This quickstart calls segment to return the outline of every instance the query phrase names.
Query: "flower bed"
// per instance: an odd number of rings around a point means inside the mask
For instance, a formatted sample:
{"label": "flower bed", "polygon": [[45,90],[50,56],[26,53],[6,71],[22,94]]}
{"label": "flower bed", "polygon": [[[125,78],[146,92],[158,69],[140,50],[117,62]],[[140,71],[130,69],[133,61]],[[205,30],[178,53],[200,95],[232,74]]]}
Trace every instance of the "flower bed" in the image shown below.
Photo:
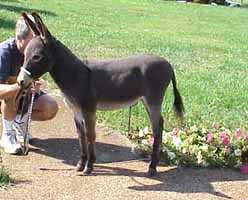
{"label": "flower bed", "polygon": [[[162,151],[161,160],[165,160],[166,164],[200,167],[232,167],[236,168],[241,167],[242,171],[248,170],[241,164],[248,164],[248,134],[246,131],[239,128],[232,132],[228,129],[221,127],[215,122],[212,127],[208,129],[204,128],[198,128],[195,126],[181,129],[175,128],[170,132],[163,131],[163,138],[161,150]],[[129,138],[137,143],[139,148],[148,153],[151,151],[151,147],[153,143],[153,138],[150,131],[147,127],[135,134],[129,135]]]}

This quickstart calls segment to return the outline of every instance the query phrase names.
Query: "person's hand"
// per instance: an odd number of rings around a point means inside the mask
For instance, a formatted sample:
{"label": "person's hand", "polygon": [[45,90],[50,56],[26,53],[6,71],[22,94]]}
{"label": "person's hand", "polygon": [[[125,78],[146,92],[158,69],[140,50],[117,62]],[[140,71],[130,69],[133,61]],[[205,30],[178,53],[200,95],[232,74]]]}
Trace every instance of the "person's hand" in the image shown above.
{"label": "person's hand", "polygon": [[43,82],[41,80],[38,80],[34,81],[34,82],[31,89],[32,93],[38,93],[39,95],[40,91],[40,88]]}

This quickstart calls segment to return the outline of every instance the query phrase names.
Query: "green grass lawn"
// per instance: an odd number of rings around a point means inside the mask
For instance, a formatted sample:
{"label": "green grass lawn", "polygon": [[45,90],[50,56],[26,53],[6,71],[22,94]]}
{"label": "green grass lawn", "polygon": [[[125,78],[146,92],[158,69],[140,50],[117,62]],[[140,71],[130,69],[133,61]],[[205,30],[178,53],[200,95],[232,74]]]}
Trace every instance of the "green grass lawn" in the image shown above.
{"label": "green grass lawn", "polygon": [[[160,55],[167,59],[175,68],[178,86],[184,101],[186,110],[185,121],[187,125],[195,125],[199,127],[208,127],[214,122],[218,122],[228,128],[234,129],[238,127],[248,128],[248,64],[248,22],[248,9],[246,4],[241,8],[233,8],[194,4],[183,4],[170,1],[154,0],[103,0],[99,1],[87,0],[62,0],[18,0],[0,0],[0,42],[13,35],[15,22],[19,15],[20,11],[25,10],[29,11],[34,10],[40,13],[52,34],[70,48],[74,52],[83,59],[88,58],[111,58],[143,53],[152,53]],[[126,131],[128,119],[128,108],[120,111],[108,112],[99,112],[98,119],[110,124],[114,128]],[[137,130],[146,127],[148,123],[143,106],[139,104],[132,109],[132,130]],[[166,128],[170,129],[177,124],[172,111],[172,90],[170,86],[163,105],[163,114],[167,119]]]}

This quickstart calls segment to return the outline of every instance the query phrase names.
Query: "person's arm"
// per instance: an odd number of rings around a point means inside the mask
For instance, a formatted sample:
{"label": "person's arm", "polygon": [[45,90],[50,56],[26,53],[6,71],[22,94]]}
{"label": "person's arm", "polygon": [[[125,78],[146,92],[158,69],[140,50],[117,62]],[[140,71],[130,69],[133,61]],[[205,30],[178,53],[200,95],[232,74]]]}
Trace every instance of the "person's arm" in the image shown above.
{"label": "person's arm", "polygon": [[44,82],[46,82],[42,79],[40,78],[36,80],[35,80],[32,86],[31,90],[32,92],[40,94],[41,90],[41,86],[43,85],[44,87]]}
{"label": "person's arm", "polygon": [[7,79],[9,78],[10,70],[9,54],[8,52],[4,51],[0,51],[0,99],[14,98],[17,93],[18,90],[20,89],[17,83],[15,84],[7,84]]}
{"label": "person's arm", "polygon": [[3,81],[0,81],[0,99],[4,99],[13,98],[15,97],[20,88],[18,84],[17,83],[13,84],[4,84]]}

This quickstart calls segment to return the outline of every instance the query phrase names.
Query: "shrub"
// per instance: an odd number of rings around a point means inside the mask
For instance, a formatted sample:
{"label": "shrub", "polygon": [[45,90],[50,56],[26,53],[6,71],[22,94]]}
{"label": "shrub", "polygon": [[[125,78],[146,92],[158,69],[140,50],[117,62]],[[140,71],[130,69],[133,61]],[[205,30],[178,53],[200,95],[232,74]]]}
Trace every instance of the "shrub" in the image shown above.
{"label": "shrub", "polygon": [[208,4],[210,3],[210,0],[192,0],[193,3],[197,3]]}
{"label": "shrub", "polygon": [[[208,129],[204,128],[198,128],[194,126],[182,129],[176,128],[169,132],[163,132],[163,140],[161,149],[162,153],[161,159],[167,162],[167,164],[188,166],[205,167],[232,167],[236,168],[241,166],[241,165],[245,160],[248,153],[248,134],[246,131],[239,128],[232,132],[228,129],[221,127],[215,123],[212,127]],[[153,137],[151,136],[151,132],[146,126],[146,128],[133,135],[129,135],[130,139],[135,140],[139,148],[146,152],[150,152],[153,141]]]}
{"label": "shrub", "polygon": [[10,184],[10,177],[8,173],[6,171],[3,166],[1,166],[0,173],[0,187],[2,187],[6,186]]}

